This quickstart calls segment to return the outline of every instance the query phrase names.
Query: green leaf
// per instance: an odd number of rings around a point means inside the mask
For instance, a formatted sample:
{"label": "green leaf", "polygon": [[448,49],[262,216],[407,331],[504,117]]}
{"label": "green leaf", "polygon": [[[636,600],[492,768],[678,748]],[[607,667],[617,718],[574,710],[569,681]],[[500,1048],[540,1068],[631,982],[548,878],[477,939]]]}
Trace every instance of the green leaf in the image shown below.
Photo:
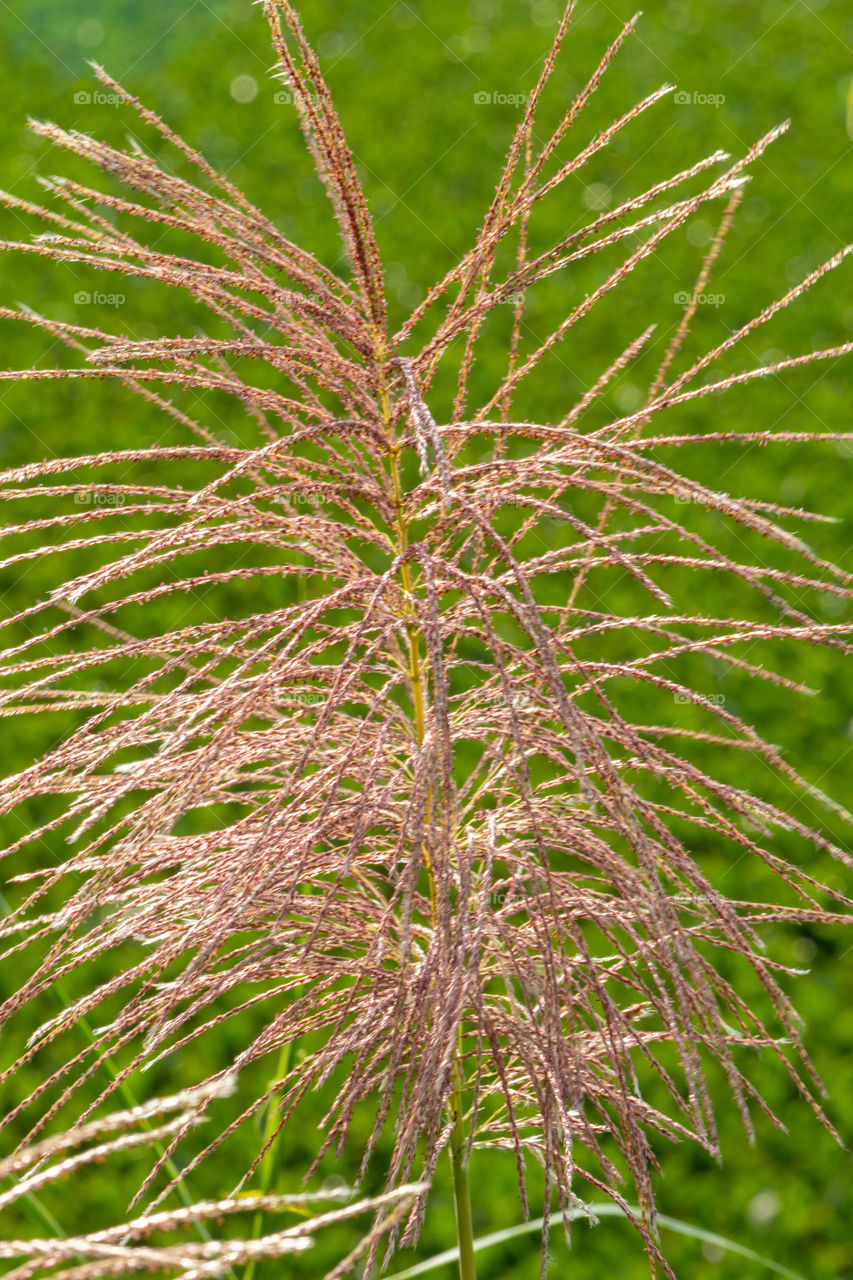
{"label": "green leaf", "polygon": [[[724,1250],[755,1262],[787,1280],[806,1280],[806,1278],[735,1242],[708,1230],[659,1213],[656,1220],[660,1226],[675,1233],[713,1244]],[[523,1235],[541,1231],[544,1219],[540,1218],[479,1237],[474,1243],[475,1252]],[[458,1258],[458,1249],[452,1248],[385,1279],[388,1280],[409,1280],[445,1265],[456,1262]],[[590,1204],[588,1212],[579,1209],[569,1211],[568,1217],[572,1219],[585,1218],[592,1214],[599,1218],[627,1216],[619,1206],[611,1203]],[[558,1212],[549,1217],[549,1228],[561,1223],[564,1216]],[[640,1210],[631,1206],[630,1214],[640,1216]]]}

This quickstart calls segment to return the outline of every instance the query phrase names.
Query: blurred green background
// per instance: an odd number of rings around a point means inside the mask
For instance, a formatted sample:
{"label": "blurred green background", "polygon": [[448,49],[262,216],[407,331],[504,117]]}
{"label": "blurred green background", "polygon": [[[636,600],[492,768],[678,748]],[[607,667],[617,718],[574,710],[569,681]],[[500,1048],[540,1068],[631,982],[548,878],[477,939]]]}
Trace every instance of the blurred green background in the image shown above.
{"label": "blurred green background", "polygon": [[[853,11],[846,0],[691,3],[652,3],[576,129],[579,145],[663,81],[678,88],[573,182],[547,215],[555,234],[720,146],[737,155],[779,120],[791,117],[792,129],[759,163],[710,290],[724,299],[697,318],[703,344],[754,313],[853,238],[853,171],[848,101],[853,73]],[[470,243],[482,218],[520,110],[506,99],[530,90],[560,14],[550,0],[429,0],[420,4],[313,0],[302,15],[337,100],[373,208],[397,321]],[[262,13],[246,0],[173,3],[131,0],[0,3],[4,108],[0,144],[0,183],[18,195],[38,200],[37,174],[83,172],[25,130],[28,113],[119,142],[137,127],[128,111],[99,100],[85,60],[97,59],[248,193],[289,234],[334,263],[338,254],[328,204],[304,154],[294,115],[270,73],[273,61]],[[759,1115],[752,1147],[718,1083],[725,1162],[721,1170],[688,1146],[663,1150],[665,1173],[658,1179],[660,1211],[733,1238],[813,1280],[853,1278],[853,1165],[771,1064],[756,1064],[755,1078],[789,1127],[782,1135]],[[128,393],[102,384],[13,387],[4,382],[0,396],[0,447],[4,465],[159,437],[163,424]],[[813,1061],[830,1088],[829,1115],[850,1148],[853,1139],[853,953],[844,931],[773,931],[774,955],[812,971],[793,987]],[[790,668],[821,695],[807,702],[757,690],[747,717],[815,784],[849,803],[853,741],[853,689],[837,655],[803,648]],[[793,449],[716,451],[712,486],[831,513],[839,522],[811,532],[820,552],[852,569],[850,475],[853,446],[831,443]],[[654,318],[665,336],[679,320],[675,294],[689,288],[712,227],[700,217],[692,222],[658,275],[620,289],[619,310],[589,324],[551,366],[540,417],[571,403],[622,345]],[[98,304],[74,302],[80,291],[122,292],[123,303],[102,309],[94,321],[142,337],[193,331],[193,311],[137,282],[103,282],[31,257],[0,256],[0,291],[5,304],[25,303],[56,318],[89,323]],[[727,398],[699,401],[683,419],[697,432],[718,425],[817,431],[850,430],[850,365],[836,360]],[[749,343],[737,366],[846,341],[853,330],[849,263]],[[607,1220],[593,1230],[577,1228],[570,1258],[556,1234],[552,1273],[587,1280],[615,1274],[636,1280],[648,1273],[639,1241],[626,1226]],[[584,83],[633,6],[589,0],[579,5],[550,98],[553,119]],[[474,1174],[475,1230],[484,1234],[520,1220],[512,1159],[479,1157]],[[768,1269],[665,1232],[663,1245],[678,1275],[695,1280],[762,1280]],[[106,1174],[51,1204],[67,1225],[123,1210],[137,1170],[130,1162],[125,1180]],[[481,1254],[480,1276],[526,1278],[540,1274],[535,1236]],[[6,325],[3,364],[15,368],[62,360],[45,335]],[[442,1172],[416,1256],[427,1257],[452,1242],[452,1207]],[[46,749],[45,727],[7,723],[0,749],[4,774]],[[278,1186],[295,1190],[314,1127],[309,1109],[286,1149]],[[543,335],[562,304],[584,295],[580,276],[528,312],[526,338]],[[40,590],[37,565],[28,575],[3,577],[4,609],[15,610]],[[158,1088],[193,1079],[199,1068],[187,1053],[157,1079]],[[341,1240],[322,1246],[291,1274],[318,1274]],[[625,378],[613,391],[617,411],[635,408],[637,389]],[[29,236],[33,227],[5,211],[2,237]],[[239,1025],[229,1025],[218,1047],[224,1062],[240,1042]],[[33,1088],[25,1073],[7,1086],[6,1107]],[[732,867],[726,891],[747,895],[746,873]],[[322,1176],[352,1176],[355,1149]],[[819,817],[812,804],[790,801],[802,819]],[[3,1046],[4,1067],[20,1046],[14,1034]],[[839,619],[835,600],[821,602],[827,621]],[[216,1186],[215,1167],[199,1183],[205,1191]]]}

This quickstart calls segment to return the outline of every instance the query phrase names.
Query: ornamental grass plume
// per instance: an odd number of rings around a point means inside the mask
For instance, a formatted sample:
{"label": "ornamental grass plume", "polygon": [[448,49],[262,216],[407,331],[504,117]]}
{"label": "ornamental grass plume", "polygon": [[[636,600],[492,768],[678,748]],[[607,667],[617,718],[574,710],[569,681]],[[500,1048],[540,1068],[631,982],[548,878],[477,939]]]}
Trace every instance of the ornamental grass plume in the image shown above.
{"label": "ornamental grass plume", "polygon": [[[152,1144],[136,1217],[81,1237],[7,1241],[14,1279],[109,1276],[145,1268],[195,1278],[302,1246],[315,1225],[214,1240],[212,1218],[285,1207],[266,1191],[239,1197],[316,1086],[331,1099],[309,1175],[328,1153],[347,1150],[353,1117],[369,1115],[360,1176],[390,1148],[382,1195],[335,1212],[374,1212],[363,1253],[416,1240],[439,1156],[451,1154],[462,1280],[475,1275],[467,1166],[513,1152],[525,1217],[529,1180],[570,1219],[595,1188],[628,1210],[629,1183],[643,1211],[634,1218],[653,1263],[672,1275],[656,1240],[652,1176],[660,1137],[719,1149],[707,1070],[718,1063],[749,1131],[751,1107],[769,1111],[747,1074],[757,1049],[775,1056],[827,1125],[793,1011],[761,936],[767,923],[844,920],[851,901],[778,854],[779,828],[848,863],[826,835],[730,780],[732,760],[748,756],[815,796],[773,745],[702,686],[701,661],[793,691],[801,685],[751,656],[760,642],[799,641],[844,649],[850,624],[815,620],[814,591],[849,599],[848,578],[788,527],[819,516],[722,492],[663,460],[719,441],[786,445],[813,433],[761,427],[692,432],[679,408],[754,380],[850,352],[851,343],[733,371],[725,357],[843,260],[841,252],[702,355],[685,356],[695,312],[737,210],[748,169],[783,130],[775,128],[735,160],[718,151],[656,182],[545,247],[535,241],[538,206],[672,89],[655,91],[578,149],[569,134],[634,24],[627,23],[552,134],[541,133],[537,114],[571,19],[568,7],[514,135],[491,203],[471,247],[392,334],[371,213],[326,83],[289,0],[262,0],[279,66],[339,226],[348,268],[338,274],[303,249],[99,66],[98,80],[129,103],[175,160],[34,121],[34,132],[103,170],[123,195],[59,177],[45,181],[50,207],[5,196],[7,206],[45,220],[49,233],[2,247],[175,287],[209,312],[208,331],[142,340],[3,307],[69,346],[75,365],[0,373],[0,379],[114,379],[151,405],[152,445],[36,462],[0,473],[4,496],[23,513],[5,525],[7,570],[38,557],[56,585],[15,617],[2,668],[3,715],[65,714],[73,725],[45,755],[2,783],[2,808],[41,815],[6,854],[48,841],[53,859],[14,878],[19,901],[0,925],[6,963],[24,971],[0,1013],[4,1025],[38,1002],[40,1022],[17,1064],[43,1064],[44,1082],[4,1119],[26,1129],[25,1145],[0,1167],[24,1196],[65,1161],[72,1172],[127,1140]],[[557,346],[700,209],[718,228],[638,409],[614,417],[607,394],[623,369],[646,369],[654,325],[589,369],[587,391],[552,422],[515,409]],[[103,1108],[137,1074],[189,1045],[213,1043],[235,1017],[247,1033],[231,1066],[148,1108],[159,1120]],[[255,1157],[219,1199],[157,1209],[233,1131],[266,1113]],[[601,280],[545,339],[531,343],[523,314],[529,292],[578,261],[601,262]],[[779,902],[727,899],[696,856],[711,834],[735,855],[759,860],[779,878]],[[513,314],[502,379],[485,392],[481,352],[490,317]],[[230,1090],[235,1110],[178,1170],[175,1149]],[[740,534],[737,553],[697,532],[689,503],[705,507]],[[246,419],[241,442],[203,411],[215,392]],[[257,1063],[279,1056],[268,1088],[242,1089]],[[701,595],[709,580],[727,583],[721,617]],[[607,583],[629,583],[632,612],[610,604]],[[55,984],[68,984],[58,1013],[43,1008]],[[182,1244],[152,1245],[158,1231],[189,1233]],[[91,1039],[71,1049],[70,1033],[93,1021]]]}

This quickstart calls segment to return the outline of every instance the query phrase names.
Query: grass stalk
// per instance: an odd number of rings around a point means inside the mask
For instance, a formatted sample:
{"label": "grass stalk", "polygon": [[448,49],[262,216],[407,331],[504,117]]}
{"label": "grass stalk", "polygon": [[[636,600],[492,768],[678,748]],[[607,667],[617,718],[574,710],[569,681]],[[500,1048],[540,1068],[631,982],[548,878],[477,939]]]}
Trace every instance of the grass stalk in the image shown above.
{"label": "grass stalk", "polygon": [[[275,1177],[277,1150],[281,1134],[276,1134],[277,1123],[275,1105],[277,1096],[273,1095],[268,1103],[263,1131],[263,1140],[266,1150],[260,1165],[260,1194],[265,1195],[271,1191]],[[274,1080],[282,1080],[287,1074],[292,1060],[294,1045],[293,1041],[288,1041],[280,1048]],[[252,1240],[259,1240],[263,1229],[264,1214],[262,1210],[258,1210],[254,1216],[252,1227]],[[256,1268],[256,1259],[251,1259],[246,1265],[244,1272],[244,1280],[254,1280]]]}
{"label": "grass stalk", "polygon": [[[463,1111],[463,1089],[464,1075],[461,1063],[461,1031],[451,1069],[452,1089],[448,1107],[453,1124],[450,1151],[453,1175],[455,1218],[459,1251],[460,1280],[476,1280],[472,1215],[466,1153],[467,1141]],[[413,583],[408,561],[400,565],[409,649],[409,677],[411,682],[417,746],[422,746],[426,729],[426,708],[424,692],[424,678],[417,627],[414,621]],[[391,471],[398,536],[398,553],[402,555],[408,546],[408,526],[404,514],[398,450],[391,455]],[[380,366],[380,397],[386,430],[390,431],[390,410],[384,360]],[[425,859],[434,927],[437,917],[437,888],[428,850],[425,845]]]}
{"label": "grass stalk", "polygon": [[450,1147],[453,1175],[455,1220],[459,1253],[459,1270],[460,1280],[476,1280],[476,1269],[474,1253],[474,1240],[469,1179],[466,1155],[467,1140],[463,1112],[463,1077],[458,1054],[452,1068],[453,1086],[450,1107],[453,1124]]}

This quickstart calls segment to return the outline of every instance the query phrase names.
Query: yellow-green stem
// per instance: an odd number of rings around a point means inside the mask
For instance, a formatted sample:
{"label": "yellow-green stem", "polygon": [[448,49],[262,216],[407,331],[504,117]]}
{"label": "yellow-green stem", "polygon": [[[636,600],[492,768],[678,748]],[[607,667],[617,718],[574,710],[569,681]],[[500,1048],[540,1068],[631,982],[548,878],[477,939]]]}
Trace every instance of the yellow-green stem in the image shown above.
{"label": "yellow-green stem", "polygon": [[462,1108],[462,1095],[463,1081],[458,1055],[452,1069],[454,1084],[450,1102],[450,1108],[453,1125],[451,1136],[451,1156],[453,1175],[455,1219],[459,1252],[459,1268],[460,1280],[476,1280],[473,1227],[471,1209],[470,1189],[466,1156],[467,1143]]}
{"label": "yellow-green stem", "polygon": [[[452,1126],[450,1148],[453,1176],[455,1216],[459,1254],[460,1280],[476,1280],[470,1190],[467,1165],[467,1145],[463,1109],[464,1076],[460,1034],[451,1069],[451,1090],[449,1109]],[[417,743],[421,746],[425,737],[426,723],[423,671],[421,661],[419,636],[414,618],[413,585],[409,561],[403,560],[400,573],[404,599],[403,610],[409,650],[409,667]],[[404,554],[408,545],[408,523],[405,517],[399,463],[399,448],[392,447],[390,465],[399,554]],[[379,368],[380,399],[385,427],[390,433],[391,417],[384,362],[382,357]],[[433,925],[437,919],[437,887],[429,850],[425,847],[424,857],[429,887]]]}
{"label": "yellow-green stem", "polygon": [[[260,1195],[267,1195],[273,1186],[275,1176],[278,1141],[281,1132],[276,1133],[279,1121],[276,1112],[276,1094],[270,1097],[267,1105],[263,1136],[263,1145],[269,1144],[260,1164]],[[279,1053],[274,1080],[279,1081],[286,1076],[291,1064],[294,1042],[290,1041],[281,1046]],[[252,1239],[256,1240],[261,1237],[264,1215],[261,1209],[254,1214],[252,1233]],[[249,1259],[243,1274],[243,1280],[253,1280],[256,1267],[256,1259]]]}

